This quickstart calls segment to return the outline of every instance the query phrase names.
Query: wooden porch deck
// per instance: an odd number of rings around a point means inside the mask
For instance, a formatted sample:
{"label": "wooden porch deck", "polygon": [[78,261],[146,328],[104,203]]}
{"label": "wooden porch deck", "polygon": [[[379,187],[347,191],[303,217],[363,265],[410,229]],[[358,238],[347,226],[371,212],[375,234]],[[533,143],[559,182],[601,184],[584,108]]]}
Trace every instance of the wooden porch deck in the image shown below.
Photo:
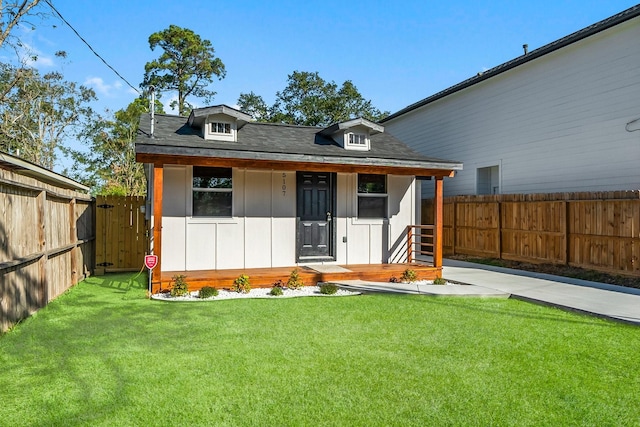
{"label": "wooden porch deck", "polygon": [[176,275],[184,275],[191,291],[198,290],[205,286],[210,286],[221,289],[231,287],[235,279],[243,274],[248,275],[253,288],[272,287],[274,282],[281,279],[285,284],[294,268],[298,268],[299,275],[306,285],[314,285],[319,282],[325,282],[337,280],[362,280],[387,282],[392,277],[400,278],[404,270],[410,268],[418,274],[419,279],[432,280],[437,277],[441,277],[442,269],[423,263],[417,263],[339,265],[343,268],[350,271],[334,272],[319,272],[313,269],[313,265],[270,268],[257,268],[214,270],[180,271],[162,272],[160,283],[155,278],[152,286],[154,293],[172,286],[172,277]]}

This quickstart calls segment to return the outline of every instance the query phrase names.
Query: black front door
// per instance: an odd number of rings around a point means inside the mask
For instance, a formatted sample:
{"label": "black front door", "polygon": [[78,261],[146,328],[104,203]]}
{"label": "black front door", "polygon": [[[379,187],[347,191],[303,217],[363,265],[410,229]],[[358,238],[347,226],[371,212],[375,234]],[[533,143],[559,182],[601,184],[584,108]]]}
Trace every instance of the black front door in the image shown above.
{"label": "black front door", "polygon": [[297,172],[297,215],[298,219],[297,230],[297,257],[299,262],[334,260],[334,226],[333,228],[335,174],[315,172]]}

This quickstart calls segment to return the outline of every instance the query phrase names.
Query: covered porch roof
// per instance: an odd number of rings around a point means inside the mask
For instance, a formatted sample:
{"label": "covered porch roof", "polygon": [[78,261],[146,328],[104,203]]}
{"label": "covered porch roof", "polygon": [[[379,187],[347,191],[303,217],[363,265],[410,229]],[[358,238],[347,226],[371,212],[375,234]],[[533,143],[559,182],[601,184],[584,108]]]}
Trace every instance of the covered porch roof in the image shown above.
{"label": "covered porch roof", "polygon": [[154,132],[152,136],[149,114],[141,116],[140,133],[136,142],[136,161],[158,165],[167,164],[305,171],[390,174],[424,176],[449,177],[463,168],[460,162],[427,157],[416,152],[388,133],[381,132],[370,135],[371,149],[366,151],[348,150],[338,144],[320,128],[316,127],[254,122],[245,123],[237,131],[237,141],[206,140],[202,137],[201,130],[189,125],[186,117],[163,115],[156,115],[154,119]]}

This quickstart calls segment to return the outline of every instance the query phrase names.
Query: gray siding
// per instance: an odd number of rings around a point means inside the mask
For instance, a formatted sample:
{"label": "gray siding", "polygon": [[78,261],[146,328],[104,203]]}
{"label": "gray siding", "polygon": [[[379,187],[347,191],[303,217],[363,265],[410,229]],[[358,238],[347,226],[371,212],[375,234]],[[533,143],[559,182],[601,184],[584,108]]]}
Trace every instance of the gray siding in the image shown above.
{"label": "gray siding", "polygon": [[454,179],[445,181],[445,195],[476,194],[478,168],[499,166],[500,193],[518,193],[631,190],[640,188],[640,131],[630,132],[625,129],[626,124],[640,117],[640,17],[631,20],[551,53],[386,122],[385,130],[402,140],[424,155],[462,161],[465,167]]}

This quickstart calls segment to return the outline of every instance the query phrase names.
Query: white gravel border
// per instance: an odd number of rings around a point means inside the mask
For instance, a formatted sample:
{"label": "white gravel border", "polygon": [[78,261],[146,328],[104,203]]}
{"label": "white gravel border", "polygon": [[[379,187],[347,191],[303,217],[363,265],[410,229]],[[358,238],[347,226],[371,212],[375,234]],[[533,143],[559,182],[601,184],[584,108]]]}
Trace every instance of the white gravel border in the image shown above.
{"label": "white gravel border", "polygon": [[257,288],[253,289],[248,293],[241,293],[230,291],[220,289],[217,296],[204,299],[198,297],[199,291],[192,291],[189,296],[173,297],[168,293],[159,293],[151,295],[151,299],[166,301],[205,301],[218,300],[241,299],[253,298],[274,299],[301,297],[316,296],[327,297],[360,295],[361,292],[348,290],[339,288],[336,294],[329,295],[321,294],[319,286],[304,286],[297,290],[283,288],[283,295],[279,296],[268,295],[272,288]]}

